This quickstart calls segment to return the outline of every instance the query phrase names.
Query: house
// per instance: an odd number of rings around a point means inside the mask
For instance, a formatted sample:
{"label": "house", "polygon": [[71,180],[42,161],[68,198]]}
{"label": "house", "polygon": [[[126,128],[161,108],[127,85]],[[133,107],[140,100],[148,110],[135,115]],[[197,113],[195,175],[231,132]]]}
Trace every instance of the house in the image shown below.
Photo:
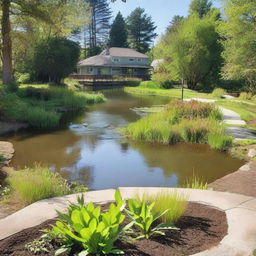
{"label": "house", "polygon": [[149,72],[148,72],[151,67],[148,56],[137,51],[129,48],[123,48],[113,47],[105,50],[100,53],[100,54],[83,60],[78,63],[77,70],[78,70],[77,75],[81,77],[94,77],[120,76],[139,77],[143,78],[148,76]]}

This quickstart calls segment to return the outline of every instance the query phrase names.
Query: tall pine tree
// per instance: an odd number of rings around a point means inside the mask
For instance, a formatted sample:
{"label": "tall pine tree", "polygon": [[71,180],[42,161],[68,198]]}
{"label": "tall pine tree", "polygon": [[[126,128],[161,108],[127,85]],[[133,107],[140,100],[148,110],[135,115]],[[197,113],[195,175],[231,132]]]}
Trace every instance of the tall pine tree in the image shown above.
{"label": "tall pine tree", "polygon": [[110,33],[110,35],[109,46],[114,47],[127,47],[127,30],[125,21],[121,13],[119,12],[116,17],[111,26]]}
{"label": "tall pine tree", "polygon": [[140,8],[136,8],[127,18],[128,39],[130,47],[135,49],[140,52],[144,53],[148,51],[151,43],[153,40],[157,35],[154,31],[155,31],[156,27],[153,22],[151,17],[146,14],[144,9]]}
{"label": "tall pine tree", "polygon": [[112,13],[110,8],[109,5],[108,0],[86,0],[90,5],[91,11],[91,15],[90,22],[88,26],[86,26],[84,33],[83,31],[84,41],[84,45],[88,50],[88,55],[91,56],[96,54],[100,51],[102,46],[106,45],[108,41],[110,26],[110,21]]}
{"label": "tall pine tree", "polygon": [[192,3],[191,1],[189,11],[190,15],[193,14],[198,14],[200,18],[202,18],[211,10],[212,6],[212,2],[208,0],[192,0]]}

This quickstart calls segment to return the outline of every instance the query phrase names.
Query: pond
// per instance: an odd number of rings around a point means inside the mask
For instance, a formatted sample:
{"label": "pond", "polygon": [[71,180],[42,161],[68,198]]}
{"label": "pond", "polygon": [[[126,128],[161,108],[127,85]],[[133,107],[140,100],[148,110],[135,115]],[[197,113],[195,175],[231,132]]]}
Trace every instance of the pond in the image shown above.
{"label": "pond", "polygon": [[31,167],[36,161],[48,166],[54,171],[58,172],[70,181],[80,181],[91,189],[98,189],[115,188],[119,186],[178,186],[185,183],[188,178],[194,175],[209,183],[227,174],[236,171],[244,162],[224,153],[210,149],[207,145],[183,144],[168,146],[157,144],[136,142],[122,138],[117,130],[121,127],[140,118],[131,108],[165,104],[171,100],[166,97],[129,95],[121,89],[107,90],[103,92],[108,100],[104,103],[95,105],[86,112],[71,122],[67,128],[54,132],[41,134],[27,131],[3,138],[13,143],[16,153],[11,163],[15,168]]}

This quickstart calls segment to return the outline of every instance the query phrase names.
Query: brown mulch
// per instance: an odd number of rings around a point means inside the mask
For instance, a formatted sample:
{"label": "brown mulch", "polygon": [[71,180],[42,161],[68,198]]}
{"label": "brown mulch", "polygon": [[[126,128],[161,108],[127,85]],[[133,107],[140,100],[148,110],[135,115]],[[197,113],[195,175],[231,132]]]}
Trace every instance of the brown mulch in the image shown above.
{"label": "brown mulch", "polygon": [[[179,222],[175,225],[181,229],[178,231],[167,231],[165,236],[156,236],[149,239],[143,239],[132,243],[124,241],[117,241],[116,246],[124,251],[125,255],[132,256],[179,256],[190,255],[210,248],[217,245],[227,233],[227,224],[225,212],[197,203],[189,203],[186,211],[183,217],[178,221]],[[32,228],[27,229],[10,237],[0,241],[0,255],[4,256],[8,255],[13,256],[31,256],[35,255],[23,248],[25,244],[32,241],[37,238],[42,234],[40,230],[47,228],[51,224],[55,222],[55,220],[51,220]],[[53,250],[49,253],[38,254],[41,256],[50,255],[54,255]],[[74,254],[62,254],[66,256],[70,256]]]}

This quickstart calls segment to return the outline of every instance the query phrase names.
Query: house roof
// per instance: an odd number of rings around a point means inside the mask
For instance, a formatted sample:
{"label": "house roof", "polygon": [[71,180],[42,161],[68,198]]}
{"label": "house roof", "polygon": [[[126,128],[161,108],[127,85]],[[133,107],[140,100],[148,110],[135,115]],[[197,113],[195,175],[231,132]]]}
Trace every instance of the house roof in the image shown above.
{"label": "house roof", "polygon": [[[128,48],[123,48],[113,47],[102,51],[100,55],[93,56],[83,60],[78,63],[78,66],[129,66],[127,65],[113,65],[111,58],[114,57],[122,57],[141,58],[148,58],[148,56],[144,54],[138,52],[132,49]],[[137,67],[141,67],[143,66],[139,66]],[[149,66],[144,66],[147,67]]]}
{"label": "house roof", "polygon": [[112,47],[108,49],[106,49],[99,55],[109,55],[113,57],[126,57],[143,58],[148,58],[148,56],[137,51],[133,49],[127,48]]}

